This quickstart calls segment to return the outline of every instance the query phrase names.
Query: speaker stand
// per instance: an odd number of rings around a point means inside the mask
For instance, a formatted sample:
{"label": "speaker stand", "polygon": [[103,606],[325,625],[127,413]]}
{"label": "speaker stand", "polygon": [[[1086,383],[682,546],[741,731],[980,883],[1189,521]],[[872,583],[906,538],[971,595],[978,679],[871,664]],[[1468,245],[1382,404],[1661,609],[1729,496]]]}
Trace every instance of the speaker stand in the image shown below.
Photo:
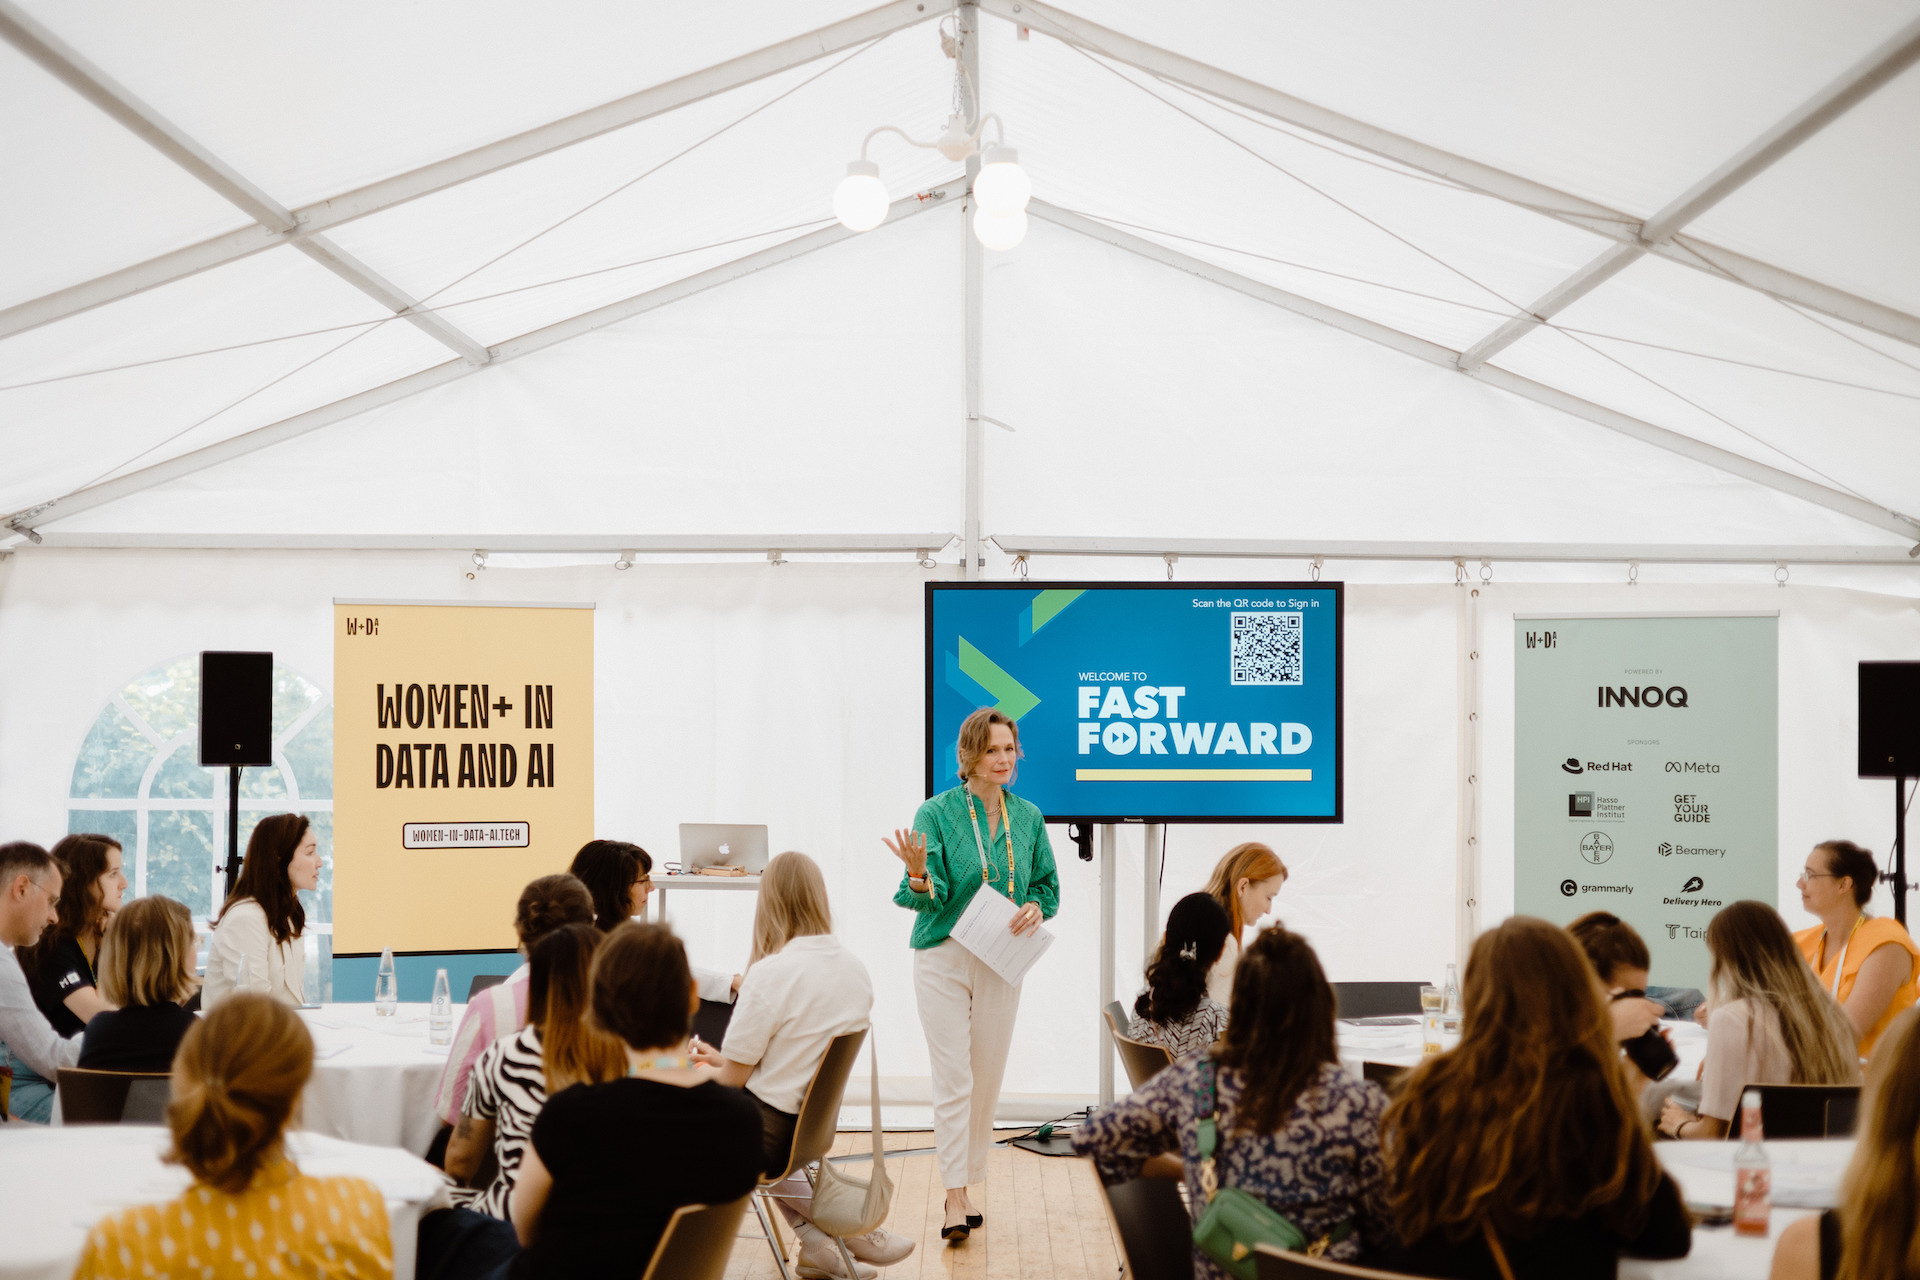
{"label": "speaker stand", "polygon": [[227,833],[228,839],[228,853],[224,871],[225,879],[225,897],[230,897],[234,890],[240,868],[240,860],[238,836],[239,800],[242,766],[234,765],[230,768]]}
{"label": "speaker stand", "polygon": [[1906,922],[1906,899],[1908,887],[1905,858],[1905,825],[1907,778],[1896,777],[1895,801],[1896,805],[1895,835],[1891,877],[1893,888],[1896,920],[1905,928]]}

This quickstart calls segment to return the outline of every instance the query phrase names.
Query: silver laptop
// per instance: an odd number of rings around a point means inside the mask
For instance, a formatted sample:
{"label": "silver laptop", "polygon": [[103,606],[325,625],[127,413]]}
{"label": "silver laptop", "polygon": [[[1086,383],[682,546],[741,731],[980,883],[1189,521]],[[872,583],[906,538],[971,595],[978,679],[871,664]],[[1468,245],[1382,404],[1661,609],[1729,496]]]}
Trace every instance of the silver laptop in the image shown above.
{"label": "silver laptop", "polygon": [[736,866],[753,875],[764,871],[768,861],[768,828],[762,824],[721,824],[683,823],[679,825],[680,863],[684,872],[691,874],[702,868]]}

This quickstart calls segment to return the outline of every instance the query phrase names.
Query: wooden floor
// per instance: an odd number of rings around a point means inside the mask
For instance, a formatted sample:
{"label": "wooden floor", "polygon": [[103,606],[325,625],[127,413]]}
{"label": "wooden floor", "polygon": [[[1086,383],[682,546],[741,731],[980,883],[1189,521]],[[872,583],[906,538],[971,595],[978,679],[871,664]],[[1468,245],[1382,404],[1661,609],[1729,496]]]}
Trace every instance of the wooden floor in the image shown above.
{"label": "wooden floor", "polygon": [[[996,1147],[989,1155],[987,1186],[971,1189],[975,1207],[987,1220],[965,1245],[950,1248],[939,1237],[945,1199],[931,1150],[888,1160],[888,1170],[896,1189],[887,1229],[919,1242],[913,1255],[880,1273],[884,1280],[940,1280],[978,1277],[984,1280],[1117,1280],[1120,1263],[1096,1177],[1087,1163],[1073,1158],[1044,1157],[1021,1149]],[[757,1222],[749,1212],[725,1275],[727,1280],[780,1280],[772,1253],[758,1235]],[[889,1152],[932,1148],[932,1133],[891,1133],[884,1135]],[[872,1138],[865,1133],[848,1133],[840,1135],[832,1153],[869,1152]],[[865,1164],[852,1164],[845,1170],[855,1178],[865,1178]]]}

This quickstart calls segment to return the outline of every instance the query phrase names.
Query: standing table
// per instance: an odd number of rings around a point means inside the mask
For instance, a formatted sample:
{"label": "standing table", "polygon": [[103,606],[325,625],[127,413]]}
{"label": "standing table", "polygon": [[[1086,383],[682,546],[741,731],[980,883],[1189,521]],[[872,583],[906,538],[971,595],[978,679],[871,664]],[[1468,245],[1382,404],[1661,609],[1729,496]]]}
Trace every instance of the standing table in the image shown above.
{"label": "standing table", "polygon": [[667,917],[667,897],[670,890],[757,892],[762,878],[757,874],[738,876],[711,876],[695,874],[665,874],[653,876],[654,892],[650,911],[652,921],[665,924]]}

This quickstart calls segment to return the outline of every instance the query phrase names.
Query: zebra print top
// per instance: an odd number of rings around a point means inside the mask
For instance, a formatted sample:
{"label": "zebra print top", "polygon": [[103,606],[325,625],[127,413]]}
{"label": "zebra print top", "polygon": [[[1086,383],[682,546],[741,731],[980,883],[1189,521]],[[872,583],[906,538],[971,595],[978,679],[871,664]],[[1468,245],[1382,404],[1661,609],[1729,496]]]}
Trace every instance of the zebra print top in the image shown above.
{"label": "zebra print top", "polygon": [[509,1220],[508,1201],[546,1095],[539,1029],[530,1025],[511,1036],[496,1041],[476,1059],[463,1104],[463,1115],[494,1122],[493,1144],[498,1170],[490,1183],[482,1189],[457,1188],[451,1193],[454,1204],[504,1220]]}

